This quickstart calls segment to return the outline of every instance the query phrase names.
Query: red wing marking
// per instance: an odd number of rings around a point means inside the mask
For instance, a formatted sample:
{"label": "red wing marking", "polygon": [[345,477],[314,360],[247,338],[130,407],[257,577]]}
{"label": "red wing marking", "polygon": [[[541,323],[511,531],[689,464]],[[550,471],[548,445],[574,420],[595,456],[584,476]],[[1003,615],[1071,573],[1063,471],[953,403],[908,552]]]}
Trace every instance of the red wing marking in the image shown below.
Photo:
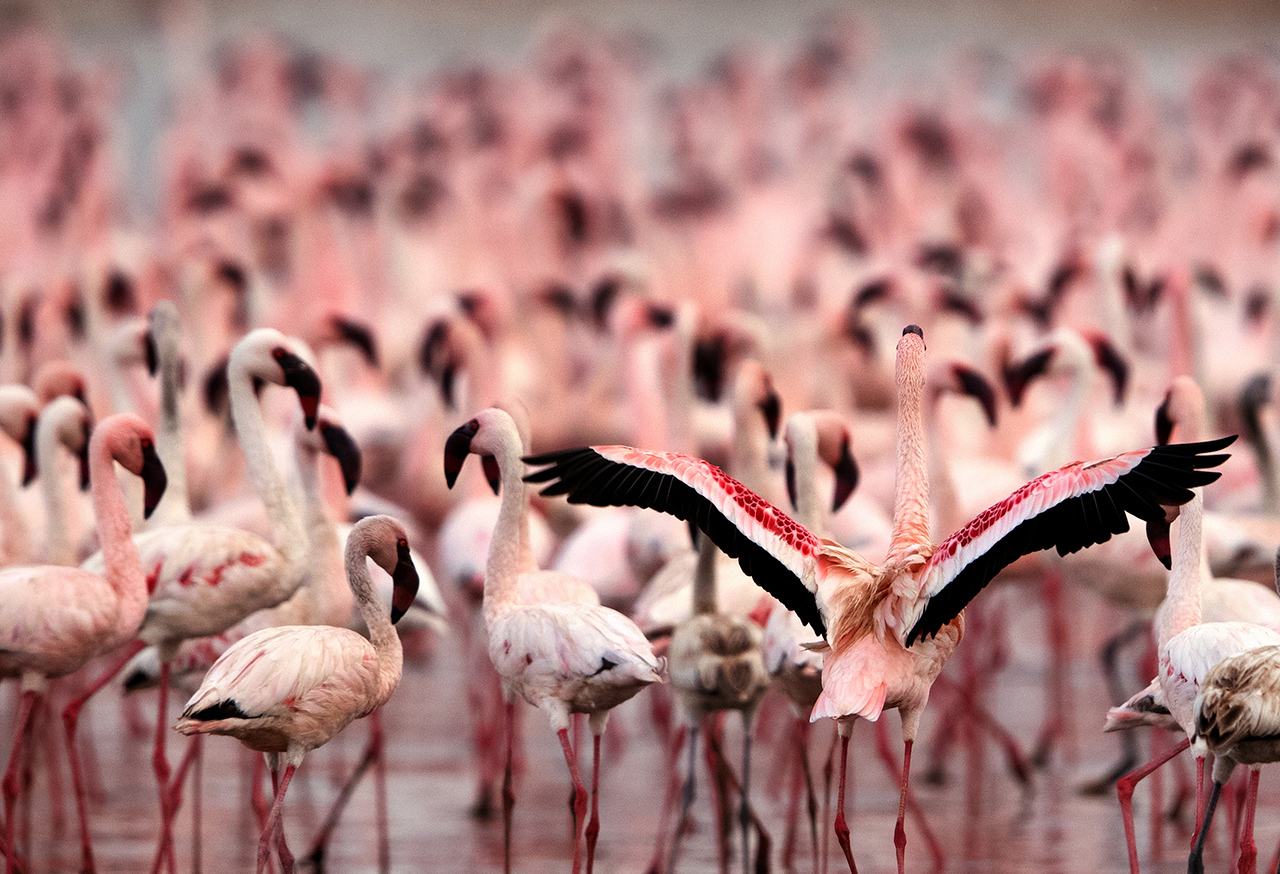
{"label": "red wing marking", "polygon": [[193,585],[194,565],[191,565],[184,569],[178,579],[178,583],[182,586],[187,587]]}
{"label": "red wing marking", "polygon": [[239,556],[239,562],[249,567],[256,567],[261,565],[266,561],[265,555],[246,552],[242,552]]}
{"label": "red wing marking", "polygon": [[148,595],[154,594],[157,587],[163,565],[163,560],[159,560],[156,564],[152,571],[146,576],[146,586]]}

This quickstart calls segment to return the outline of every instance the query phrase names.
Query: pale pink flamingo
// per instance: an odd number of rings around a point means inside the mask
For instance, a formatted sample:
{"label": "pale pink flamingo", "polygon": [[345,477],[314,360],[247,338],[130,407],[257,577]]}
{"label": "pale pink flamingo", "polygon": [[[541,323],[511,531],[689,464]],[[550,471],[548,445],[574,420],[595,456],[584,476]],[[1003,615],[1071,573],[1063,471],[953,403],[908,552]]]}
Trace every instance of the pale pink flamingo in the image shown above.
{"label": "pale pink flamingo", "polygon": [[[195,521],[146,531],[134,536],[146,571],[150,596],[146,619],[139,633],[140,644],[158,646],[161,660],[157,730],[153,762],[158,784],[162,817],[158,862],[171,851],[171,824],[176,802],[172,797],[165,746],[168,666],[179,644],[187,638],[215,636],[257,610],[276,605],[294,593],[305,575],[308,543],[302,520],[288,493],[266,443],[264,422],[253,387],[254,378],[297,391],[307,425],[314,425],[320,395],[320,382],[293,341],[273,329],[262,328],[248,334],[234,347],[227,370],[232,416],[252,479],[275,527],[274,544],[244,530]],[[84,563],[86,570],[100,567],[103,559],[97,554]]]}
{"label": "pale pink flamingo", "polygon": [[1253,874],[1256,870],[1256,845],[1253,838],[1260,765],[1280,761],[1280,643],[1250,649],[1222,659],[1205,675],[1194,702],[1194,742],[1214,755],[1213,785],[1188,863],[1188,874],[1202,874],[1204,844],[1219,794],[1238,763],[1249,768],[1244,824],[1238,868],[1239,874]]}
{"label": "pale pink flamingo", "polygon": [[491,407],[454,431],[445,444],[445,476],[452,485],[469,453],[494,458],[499,474],[502,505],[492,539],[485,573],[483,611],[489,638],[489,655],[502,681],[507,703],[508,770],[504,790],[504,828],[507,868],[510,864],[510,815],[514,798],[510,788],[510,764],[514,699],[518,695],[545,712],[560,740],[574,785],[574,872],[579,871],[582,830],[587,811],[587,794],[578,775],[577,760],[568,735],[571,713],[587,713],[593,738],[592,818],[586,826],[587,867],[590,872],[599,828],[598,793],[600,742],[611,709],[660,679],[661,661],[654,656],[651,644],[628,617],[597,604],[533,600],[525,595],[539,589],[564,590],[561,574],[532,567],[521,531],[526,488],[522,479],[522,438],[510,413]]}
{"label": "pale pink flamingo", "polygon": [[[14,807],[17,797],[17,771],[23,739],[33,707],[44,692],[48,680],[73,673],[97,655],[107,654],[134,638],[146,611],[146,582],[138,552],[130,536],[129,518],[114,470],[115,461],[143,480],[146,512],[152,511],[163,493],[166,477],[155,450],[152,430],[136,417],[122,414],[105,420],[95,430],[89,449],[92,489],[98,528],[105,551],[104,574],[55,565],[15,567],[0,571],[0,589],[6,608],[3,628],[0,632],[0,675],[20,678],[23,692],[12,753],[4,780],[5,844],[10,873],[18,863],[14,841]],[[79,811],[83,871],[94,870],[80,764],[75,749],[75,731],[81,706],[118,669],[118,665],[69,703],[62,714]]]}
{"label": "pale pink flamingo", "polygon": [[[346,628],[318,625],[265,628],[238,641],[215,662],[196,693],[190,698],[175,728],[186,735],[219,734],[234,736],[249,748],[266,753],[275,786],[275,798],[258,846],[257,871],[265,869],[274,836],[282,870],[292,872],[293,860],[287,848],[281,818],[284,797],[293,775],[306,753],[326,743],[352,721],[370,714],[387,701],[399,682],[402,668],[402,646],[393,626],[416,595],[417,578],[403,527],[391,517],[373,516],[358,522],[345,552],[347,581],[371,631],[371,641]],[[366,563],[367,556],[393,576],[394,592],[390,616],[375,592]]]}
{"label": "pale pink flamingo", "polygon": [[[1200,469],[1221,464],[1227,456],[1202,454],[1224,448],[1230,440],[1150,448],[1090,463],[1075,462],[1030,482],[936,546],[928,538],[928,481],[923,419],[924,347],[921,329],[908,325],[898,346],[899,444],[893,539],[884,566],[877,567],[853,552],[825,542],[709,464],[686,456],[620,447],[591,447],[548,453],[526,459],[530,464],[548,466],[528,476],[530,482],[550,482],[543,495],[566,494],[573,503],[650,506],[693,521],[725,552],[736,557],[753,578],[827,640],[823,691],[810,718],[837,717],[842,741],[842,774],[854,717],[877,719],[885,707],[900,709],[906,750],[895,842],[901,872],[906,838],[902,823],[907,802],[911,744],[930,686],[962,634],[962,608],[996,573],[1022,555],[1052,546],[1065,555],[1128,530],[1128,512],[1159,528],[1166,518],[1163,507],[1191,500],[1190,488],[1213,481],[1218,474]],[[840,790],[836,831],[852,870],[853,863]]]}
{"label": "pale pink flamingo", "polygon": [[[0,430],[21,448],[23,459],[19,482],[24,487],[34,479],[37,471],[35,441],[39,402],[35,392],[25,386],[16,384],[0,386]],[[0,476],[0,567],[28,562],[32,554],[30,525],[19,503],[17,490],[7,475]]]}
{"label": "pale pink flamingo", "polygon": [[38,418],[35,438],[37,465],[40,471],[40,486],[44,507],[44,547],[40,556],[44,563],[75,567],[80,557],[78,535],[89,527],[81,516],[82,507],[71,492],[67,477],[65,456],[68,452],[77,459],[78,474],[76,478],[81,490],[89,486],[88,455],[92,416],[87,406],[75,397],[64,395],[55,398],[45,405]]}

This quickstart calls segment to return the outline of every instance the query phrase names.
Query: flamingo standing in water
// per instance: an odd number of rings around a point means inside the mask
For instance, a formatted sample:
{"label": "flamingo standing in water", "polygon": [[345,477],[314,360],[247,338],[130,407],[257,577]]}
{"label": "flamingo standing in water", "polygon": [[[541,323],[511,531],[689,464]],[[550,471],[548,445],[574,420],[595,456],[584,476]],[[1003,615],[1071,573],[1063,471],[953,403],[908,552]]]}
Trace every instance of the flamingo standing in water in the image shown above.
{"label": "flamingo standing in water", "polygon": [[[510,413],[490,407],[453,432],[445,443],[445,477],[453,485],[468,454],[493,457],[498,469],[502,502],[485,572],[483,613],[489,636],[489,655],[503,683],[509,728],[516,695],[544,711],[560,740],[574,786],[574,874],[580,870],[581,830],[587,811],[587,796],[568,734],[571,713],[587,713],[593,738],[592,817],[586,827],[587,871],[592,871],[595,842],[599,831],[598,790],[600,743],[611,710],[660,678],[661,663],[637,625],[619,612],[590,603],[544,601],[527,596],[540,589],[554,591],[566,588],[559,572],[531,569],[520,531],[525,500],[520,434]],[[504,791],[505,866],[510,868],[510,764]],[[508,729],[508,762],[512,734]]]}
{"label": "flamingo standing in water", "polygon": [[[231,412],[251,476],[275,529],[274,544],[246,530],[196,521],[152,529],[135,536],[147,576],[150,599],[135,651],[146,645],[158,646],[161,660],[157,728],[153,758],[161,809],[160,860],[172,852],[171,828],[176,806],[165,748],[167,729],[165,714],[170,675],[169,666],[180,643],[187,638],[215,636],[257,610],[276,605],[294,593],[305,575],[309,544],[301,516],[291,500],[268,447],[262,413],[252,387],[255,379],[296,390],[307,427],[315,427],[321,385],[313,369],[303,359],[299,345],[274,329],[262,328],[249,333],[233,348],[227,369]],[[103,557],[95,554],[82,565],[87,571],[102,567]]]}
{"label": "flamingo standing in water", "polygon": [[837,718],[841,739],[841,780],[835,830],[852,872],[855,868],[842,806],[848,739],[855,717],[876,720],[885,708],[898,708],[902,718],[905,749],[895,843],[900,874],[904,867],[905,833],[903,826],[913,739],[930,687],[963,634],[963,607],[1003,568],[1025,554],[1054,546],[1063,555],[1103,541],[1130,528],[1126,512],[1143,519],[1157,553],[1168,556],[1165,506],[1182,505],[1193,498],[1192,488],[1214,481],[1219,474],[1202,469],[1221,465],[1227,455],[1205,455],[1228,446],[1230,440],[1149,448],[1090,463],[1076,462],[1033,480],[935,546],[928,534],[928,484],[923,409],[925,374],[923,331],[913,324],[905,329],[897,347],[898,449],[892,540],[884,563],[878,567],[856,553],[819,538],[712,465],[687,456],[621,447],[583,447],[529,457],[527,463],[546,467],[527,476],[527,481],[549,483],[543,495],[566,494],[572,503],[649,506],[694,522],[725,552],[738,559],[747,573],[826,640],[822,691],[810,719]]}
{"label": "flamingo standing in water", "polygon": [[[294,871],[281,822],[282,804],[293,774],[307,752],[325,744],[354,720],[368,715],[386,702],[400,681],[403,656],[399,638],[393,626],[415,599],[418,581],[403,526],[389,516],[373,516],[359,521],[348,540],[345,561],[348,582],[372,635],[370,640],[346,628],[322,625],[269,627],[244,637],[217,659],[174,728],[186,735],[221,734],[235,737],[251,749],[266,753],[275,788],[275,798],[258,846],[257,872],[265,868],[274,836],[282,871]],[[365,559],[370,558],[392,576],[394,589],[390,617],[375,590]]]}
{"label": "flamingo standing in water", "polygon": [[[13,749],[3,783],[5,811],[5,846],[10,874],[18,864],[14,839],[14,806],[17,800],[19,760],[29,719],[49,680],[71,674],[99,655],[108,653],[132,639],[143,621],[146,607],[145,577],[136,547],[130,536],[129,514],[114,469],[115,461],[144,482],[145,513],[153,511],[165,489],[165,477],[149,426],[133,415],[117,415],[104,420],[94,432],[89,448],[92,496],[104,553],[104,573],[99,575],[76,568],[53,565],[13,567],[0,572],[0,602],[5,604],[3,623],[0,627],[0,676],[20,678],[22,693]],[[75,733],[80,707],[115,673],[111,670],[64,708],[63,717],[80,822],[83,872],[94,870],[81,770],[75,748]]]}

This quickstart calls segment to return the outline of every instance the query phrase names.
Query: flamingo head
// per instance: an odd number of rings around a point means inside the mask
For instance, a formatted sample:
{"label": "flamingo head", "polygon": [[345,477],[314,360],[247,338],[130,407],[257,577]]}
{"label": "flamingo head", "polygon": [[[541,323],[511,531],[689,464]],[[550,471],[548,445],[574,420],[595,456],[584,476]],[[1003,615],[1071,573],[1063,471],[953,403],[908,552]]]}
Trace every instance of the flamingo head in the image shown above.
{"label": "flamingo head", "polygon": [[24,455],[23,486],[29,485],[37,475],[36,452],[36,425],[40,407],[39,400],[34,391],[26,386],[18,384],[0,386],[0,429],[15,442],[22,446]]}
{"label": "flamingo head", "polygon": [[959,362],[952,362],[935,374],[937,378],[934,389],[935,395],[948,392],[966,395],[974,399],[980,404],[989,426],[995,427],[997,423],[997,403],[996,392],[992,384],[980,371]]}
{"label": "flamingo head", "polygon": [[312,431],[300,427],[296,436],[299,446],[313,452],[322,452],[333,457],[340,466],[346,493],[350,495],[360,483],[362,468],[362,456],[359,448],[335,411],[326,405],[321,405],[318,411],[316,427]]}
{"label": "flamingo head", "polygon": [[838,512],[855,490],[860,479],[860,471],[851,451],[852,435],[846,421],[833,414],[824,414],[816,417],[817,451],[818,457],[831,468],[835,476],[835,485],[833,495],[832,512]]}
{"label": "flamingo head", "polygon": [[142,478],[144,486],[144,517],[149,518],[161,500],[167,486],[167,476],[155,447],[154,432],[141,418],[131,414],[117,414],[104,419],[93,432],[90,444],[104,442],[112,457],[131,473]]}
{"label": "flamingo head", "polygon": [[1205,401],[1200,388],[1190,376],[1180,376],[1175,379],[1155,414],[1155,427],[1157,443],[1164,446],[1171,441],[1175,429],[1181,442],[1194,442],[1201,439],[1205,416]]}
{"label": "flamingo head", "polygon": [[347,554],[348,566],[354,563],[363,564],[363,552],[392,577],[393,587],[391,617],[393,623],[398,622],[414,603],[419,587],[419,575],[413,562],[406,533],[402,525],[390,516],[378,515],[364,518],[357,523],[348,541]]}
{"label": "flamingo head", "polygon": [[[500,492],[501,474],[495,455],[483,452],[477,452],[472,442],[482,430],[481,416],[477,416],[455,430],[446,441],[444,463],[446,482],[449,488],[453,487],[468,455],[474,452],[481,455],[486,480],[496,496]],[[503,413],[509,420],[509,414]],[[512,421],[513,431],[515,426]]]}
{"label": "flamingo head", "polygon": [[298,395],[307,429],[315,428],[321,393],[321,382],[315,370],[304,358],[304,348],[300,342],[271,328],[260,328],[251,332],[238,342],[232,352],[228,365],[228,379],[234,373],[246,374],[280,386],[292,388]]}

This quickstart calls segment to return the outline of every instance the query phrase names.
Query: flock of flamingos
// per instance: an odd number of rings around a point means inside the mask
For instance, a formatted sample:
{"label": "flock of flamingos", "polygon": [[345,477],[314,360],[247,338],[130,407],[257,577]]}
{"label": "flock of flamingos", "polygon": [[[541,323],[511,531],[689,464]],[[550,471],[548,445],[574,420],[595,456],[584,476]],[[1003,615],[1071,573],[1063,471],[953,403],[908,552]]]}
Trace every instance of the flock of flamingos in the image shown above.
{"label": "flock of flamingos", "polygon": [[[394,695],[408,654],[400,635],[452,635],[466,651],[478,816],[501,816],[509,871],[522,743],[516,711],[529,703],[545,715],[568,764],[574,874],[615,827],[599,820],[600,753],[613,708],[641,693],[666,750],[665,799],[650,872],[675,871],[698,792],[698,743],[707,751],[721,870],[828,870],[889,836],[850,830],[845,778],[855,720],[877,721],[879,751],[901,786],[893,843],[903,873],[910,811],[937,867],[946,861],[910,789],[913,744],[932,691],[944,713],[930,754],[942,756],[967,722],[1001,743],[1019,777],[1051,750],[1064,720],[1052,693],[1041,733],[1027,753],[983,703],[1008,642],[982,590],[1011,582],[1046,616],[1045,643],[1066,660],[1063,586],[1081,586],[1129,618],[1103,652],[1114,707],[1097,726],[1173,733],[1140,770],[1136,743],[1095,788],[1118,792],[1132,872],[1140,869],[1132,802],[1136,781],[1187,749],[1195,760],[1195,825],[1187,870],[1201,872],[1211,823],[1230,837],[1208,845],[1211,863],[1252,873],[1259,767],[1280,757],[1280,476],[1272,378],[1280,356],[1280,64],[1265,53],[1202,61],[1179,94],[1158,93],[1125,55],[962,56],[927,97],[869,85],[867,32],[854,20],[828,19],[792,47],[728,50],[702,75],[672,83],[645,39],[565,24],[548,30],[519,65],[459,64],[423,80],[394,79],[260,35],[203,54],[199,23],[176,6],[161,16],[173,96],[152,166],[160,203],[143,221],[125,191],[124,73],[109,62],[78,62],[38,23],[12,23],[0,41],[0,653],[0,673],[14,681],[1,836],[8,874],[30,872],[32,772],[63,767],[43,740],[60,722],[79,819],[80,869],[94,871],[95,761],[76,740],[81,710],[120,707],[129,730],[152,737],[158,812],[153,871],[176,871],[173,824],[206,735],[228,735],[258,753],[252,803],[261,829],[255,870],[295,870],[282,823],[291,780],[306,756],[362,717],[371,722],[369,749],[352,781],[385,751],[378,709]],[[775,855],[752,797],[752,725],[770,707],[795,717],[780,742],[794,771],[784,849]],[[834,807],[810,764],[810,722],[835,725]],[[743,720],[741,764],[726,761],[723,728],[729,710]],[[902,759],[879,732],[887,709],[901,717]],[[307,859],[321,868],[335,812]],[[156,721],[131,693],[156,688]]]}

